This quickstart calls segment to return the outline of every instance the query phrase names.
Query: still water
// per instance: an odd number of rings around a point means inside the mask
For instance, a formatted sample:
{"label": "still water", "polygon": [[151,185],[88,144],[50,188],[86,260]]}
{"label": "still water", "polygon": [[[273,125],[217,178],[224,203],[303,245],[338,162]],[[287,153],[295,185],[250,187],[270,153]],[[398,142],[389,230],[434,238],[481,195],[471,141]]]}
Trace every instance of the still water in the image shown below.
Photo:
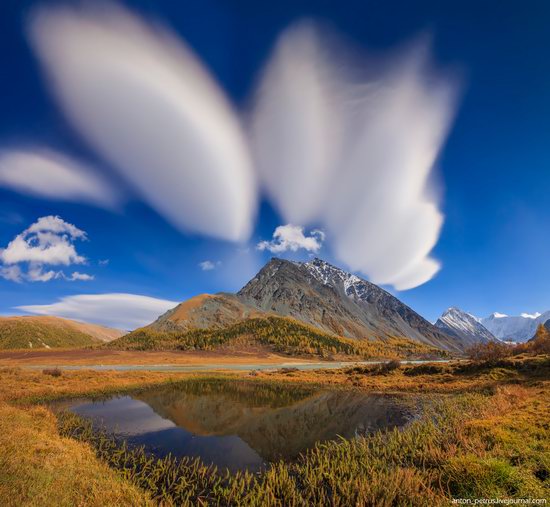
{"label": "still water", "polygon": [[154,388],[134,394],[114,397],[103,401],[72,401],[66,408],[79,415],[91,419],[96,427],[105,429],[133,445],[143,445],[151,452],[160,457],[168,455],[199,457],[204,461],[232,471],[240,470],[259,471],[278,459],[291,460],[320,441],[365,434],[378,430],[402,426],[410,420],[414,411],[410,402],[399,398],[380,395],[369,395],[352,391],[333,391],[236,381],[203,381],[184,382],[175,386]]}

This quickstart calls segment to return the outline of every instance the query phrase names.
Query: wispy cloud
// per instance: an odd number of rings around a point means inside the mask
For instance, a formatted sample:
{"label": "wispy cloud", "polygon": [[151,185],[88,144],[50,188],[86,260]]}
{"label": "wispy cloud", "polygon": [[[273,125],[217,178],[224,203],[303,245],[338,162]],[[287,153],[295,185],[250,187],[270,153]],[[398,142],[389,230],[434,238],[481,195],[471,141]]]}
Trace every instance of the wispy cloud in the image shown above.
{"label": "wispy cloud", "polygon": [[84,273],[77,272],[73,272],[68,279],[71,281],[89,281],[94,280],[95,276]]}
{"label": "wispy cloud", "polygon": [[64,297],[54,303],[39,305],[25,305],[16,307],[17,309],[28,313],[42,315],[51,315],[104,325],[120,329],[131,330],[150,323],[163,313],[176,306],[178,302],[155,298],[141,295],[121,293],[109,293],[105,294],[91,294],[77,295]]}
{"label": "wispy cloud", "polygon": [[[17,236],[4,248],[0,250],[0,276],[5,279],[17,282],[25,281],[36,282],[45,282],[59,278],[64,278],[71,281],[80,280],[92,280],[93,276],[75,272],[69,276],[65,275],[63,271],[44,270],[44,266],[67,266],[86,263],[86,259],[76,251],[75,241],[87,239],[86,233],[57,216],[46,216],[39,219]],[[21,266],[27,266],[26,272]]]}
{"label": "wispy cloud", "polygon": [[[454,116],[458,86],[454,78],[431,65],[428,42],[423,41],[378,59],[361,57],[310,22],[294,25],[281,35],[265,67],[247,127],[248,139],[243,133],[239,120],[222,91],[189,48],[160,24],[151,25],[125,9],[103,2],[100,8],[89,3],[82,7],[40,7],[29,20],[30,39],[63,111],[90,146],[138,190],[146,202],[180,229],[235,241],[250,237],[258,196],[254,167],[265,192],[286,222],[299,226],[318,225],[328,233],[328,245],[337,259],[377,283],[392,285],[399,290],[411,289],[431,279],[442,265],[430,254],[439,237],[444,218],[440,208],[439,190],[434,183],[433,170]],[[277,253],[292,248],[281,237],[261,246]]]}
{"label": "wispy cloud", "polygon": [[222,263],[219,261],[214,261],[206,260],[199,263],[199,267],[204,271],[210,271],[216,269]]}
{"label": "wispy cloud", "polygon": [[325,238],[324,232],[320,230],[312,230],[309,236],[304,235],[304,227],[287,224],[276,228],[273,234],[273,239],[270,241],[262,241],[257,244],[257,249],[262,251],[267,250],[273,253],[281,253],[289,250],[295,252],[302,248],[309,252],[317,253],[320,249]]}
{"label": "wispy cloud", "polygon": [[[426,282],[440,269],[440,262],[428,256],[438,239],[443,220],[431,174],[455,110],[456,84],[452,78],[434,70],[429,63],[427,44],[422,42],[386,58],[382,61],[353,59],[343,45],[327,45],[332,38],[311,24],[299,24],[283,33],[266,68],[257,96],[251,124],[251,136],[255,155],[264,187],[282,215],[290,223],[320,223],[329,235],[331,245],[337,257],[351,268],[366,274],[377,283],[394,285],[398,289],[408,289]],[[345,63],[351,61],[355,65],[347,67]]]}
{"label": "wispy cloud", "polygon": [[102,2],[100,7],[89,3],[84,7],[43,7],[35,10],[29,24],[30,39],[49,79],[54,93],[67,116],[86,141],[136,188],[147,202],[173,224],[181,229],[230,240],[245,240],[250,233],[256,204],[255,181],[245,138],[239,120],[222,91],[189,48],[172,33],[158,23],[151,25],[123,8]]}
{"label": "wispy cloud", "polygon": [[95,172],[81,163],[47,149],[30,149],[26,150],[6,150],[0,151],[0,186],[22,193],[48,199],[78,202],[86,202],[109,208],[115,206],[118,199],[117,194],[110,185]]}

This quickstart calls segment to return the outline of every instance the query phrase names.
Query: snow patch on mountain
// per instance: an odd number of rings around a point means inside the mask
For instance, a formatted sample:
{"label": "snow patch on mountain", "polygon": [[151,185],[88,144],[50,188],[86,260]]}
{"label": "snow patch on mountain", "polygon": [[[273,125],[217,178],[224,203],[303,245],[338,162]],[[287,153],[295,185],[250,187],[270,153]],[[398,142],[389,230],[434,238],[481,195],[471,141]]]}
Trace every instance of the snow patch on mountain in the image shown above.
{"label": "snow patch on mountain", "polygon": [[366,301],[369,295],[374,291],[383,291],[379,287],[366,282],[357,276],[336,267],[318,258],[317,258],[302,264],[314,278],[325,285],[334,287],[342,285],[347,296],[352,297],[354,296],[361,300]]}

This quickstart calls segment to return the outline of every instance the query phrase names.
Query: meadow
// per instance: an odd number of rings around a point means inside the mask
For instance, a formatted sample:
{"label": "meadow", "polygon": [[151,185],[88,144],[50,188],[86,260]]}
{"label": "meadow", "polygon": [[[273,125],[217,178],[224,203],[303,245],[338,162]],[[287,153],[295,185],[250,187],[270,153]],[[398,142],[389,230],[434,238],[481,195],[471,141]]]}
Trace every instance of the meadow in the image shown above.
{"label": "meadow", "polygon": [[321,444],[292,463],[275,463],[266,473],[254,474],[243,472],[231,475],[195,460],[157,459],[138,449],[129,449],[102,432],[92,431],[89,422],[72,415],[55,416],[46,405],[51,400],[73,397],[102,397],[114,392],[129,391],[166,383],[193,382],[199,375],[144,372],[62,372],[58,375],[12,367],[0,369],[0,493],[7,505],[360,505],[449,505],[451,498],[548,498],[550,494],[550,409],[549,398],[550,360],[548,356],[520,356],[492,361],[458,361],[434,364],[352,367],[339,370],[295,371],[291,369],[249,374],[216,374],[216,378],[281,385],[285,383],[391,393],[429,393],[430,402],[423,415],[404,429],[377,433],[364,437]]}

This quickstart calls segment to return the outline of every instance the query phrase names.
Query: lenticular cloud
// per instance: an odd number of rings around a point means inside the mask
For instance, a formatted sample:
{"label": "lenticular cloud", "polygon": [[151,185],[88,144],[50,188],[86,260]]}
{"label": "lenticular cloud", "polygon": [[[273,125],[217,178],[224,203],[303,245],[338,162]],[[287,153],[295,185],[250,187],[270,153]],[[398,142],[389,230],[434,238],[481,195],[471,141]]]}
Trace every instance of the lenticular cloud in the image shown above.
{"label": "lenticular cloud", "polygon": [[181,229],[231,240],[246,239],[250,233],[255,205],[254,179],[247,145],[238,120],[223,93],[191,51],[168,30],[151,26],[125,10],[109,4],[76,9],[66,7],[38,9],[32,16],[29,31],[32,44],[50,80],[54,92],[67,116],[89,144],[126,178],[156,210]]}
{"label": "lenticular cloud", "polygon": [[374,61],[353,67],[366,67],[365,76],[360,76],[342,62],[350,61],[345,49],[324,43],[323,33],[306,23],[292,28],[282,35],[263,74],[251,123],[251,136],[255,158],[264,187],[283,217],[290,223],[310,223],[322,225],[337,256],[351,268],[364,273],[375,283],[394,285],[399,290],[415,287],[431,279],[440,268],[439,262],[428,255],[438,240],[443,220],[430,176],[454,113],[456,89],[452,80],[431,70],[428,63],[425,45],[418,44],[378,66]]}
{"label": "lenticular cloud", "polygon": [[326,42],[334,39],[311,23],[296,24],[281,35],[262,73],[247,126],[248,139],[224,95],[189,49],[171,33],[157,26],[152,27],[121,8],[103,4],[100,9],[42,8],[30,20],[30,38],[66,115],[92,147],[133,184],[152,207],[181,229],[235,241],[249,238],[257,202],[255,170],[263,190],[288,224],[321,227],[334,254],[353,270],[363,272],[375,283],[392,285],[399,290],[415,287],[433,278],[441,264],[429,255],[439,238],[443,217],[431,175],[455,111],[456,86],[453,80],[430,66],[426,44],[419,44],[385,59],[361,61],[343,46]]}

